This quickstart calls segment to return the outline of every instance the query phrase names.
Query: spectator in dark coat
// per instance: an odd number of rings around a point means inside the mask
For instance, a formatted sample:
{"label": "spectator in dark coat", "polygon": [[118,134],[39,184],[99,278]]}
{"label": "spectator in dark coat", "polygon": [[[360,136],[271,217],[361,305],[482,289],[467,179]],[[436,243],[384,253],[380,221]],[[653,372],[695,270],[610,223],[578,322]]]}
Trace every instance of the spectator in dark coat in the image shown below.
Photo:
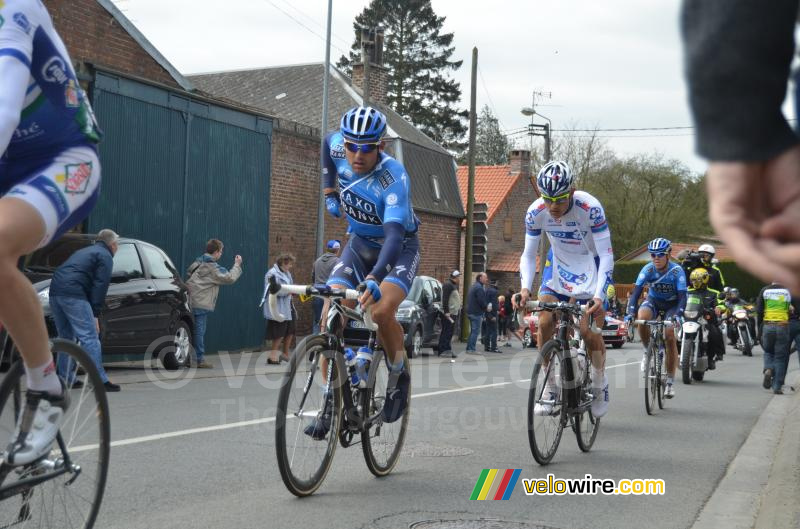
{"label": "spectator in dark coat", "polygon": [[479,273],[476,277],[476,281],[469,289],[467,303],[467,313],[470,323],[470,333],[467,344],[466,351],[468,353],[474,354],[476,351],[477,338],[480,331],[482,321],[486,312],[487,305],[485,291],[485,285],[488,281],[488,277],[483,273]]}
{"label": "spectator in dark coat", "polygon": [[442,313],[442,327],[438,347],[438,352],[439,356],[455,356],[451,348],[451,342],[453,334],[454,324],[460,310],[460,297],[459,293],[460,273],[458,270],[454,270],[450,275],[448,280],[444,282],[442,300],[443,304]]}
{"label": "spectator in dark coat", "polygon": [[[95,244],[77,251],[56,269],[49,287],[49,303],[59,338],[72,341],[77,340],[93,360],[107,391],[114,392],[120,390],[120,386],[110,382],[102,364],[102,352],[99,337],[99,318],[110,282],[113,266],[113,256],[118,248],[118,235],[110,229],[103,229],[98,234]],[[74,371],[71,358],[64,354],[59,354],[57,371],[73,388],[82,386],[82,381],[69,379]]]}
{"label": "spectator in dark coat", "polygon": [[486,291],[486,297],[488,309],[486,316],[487,337],[485,351],[490,352],[500,352],[497,348],[498,323],[499,307],[499,299],[496,281],[492,281]]}
{"label": "spectator in dark coat", "polygon": [[[326,251],[314,262],[312,272],[312,284],[326,284],[332,270],[336,264],[340,262],[339,255],[341,244],[339,240],[332,239],[327,242],[326,247]],[[320,332],[320,322],[324,304],[324,298],[314,297],[312,300],[313,313],[312,328],[312,333],[316,334]]]}

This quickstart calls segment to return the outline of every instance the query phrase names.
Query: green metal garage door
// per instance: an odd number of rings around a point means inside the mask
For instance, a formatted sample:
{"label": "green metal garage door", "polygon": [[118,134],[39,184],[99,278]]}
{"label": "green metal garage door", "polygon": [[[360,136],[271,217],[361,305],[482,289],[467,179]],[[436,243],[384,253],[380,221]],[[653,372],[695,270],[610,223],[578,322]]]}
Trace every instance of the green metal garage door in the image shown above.
{"label": "green metal garage door", "polygon": [[175,92],[98,71],[93,89],[94,108],[105,135],[100,151],[103,178],[100,199],[88,222],[91,233],[108,226],[123,236],[146,240],[164,249],[183,273],[196,257],[202,254],[209,238],[219,238],[226,245],[220,264],[230,267],[237,252],[243,256],[244,273],[236,284],[222,287],[215,313],[210,318],[206,341],[207,351],[231,350],[258,345],[263,337],[263,319],[257,306],[263,286],[263,271],[267,270],[270,162],[272,121],[267,118],[211,104],[180,92]]}

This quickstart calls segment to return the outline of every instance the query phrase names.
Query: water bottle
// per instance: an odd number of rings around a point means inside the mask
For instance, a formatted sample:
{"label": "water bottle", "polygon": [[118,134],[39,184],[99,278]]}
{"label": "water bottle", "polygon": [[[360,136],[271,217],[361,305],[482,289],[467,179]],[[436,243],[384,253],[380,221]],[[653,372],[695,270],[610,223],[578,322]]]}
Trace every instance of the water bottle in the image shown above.
{"label": "water bottle", "polygon": [[369,368],[373,356],[373,352],[368,346],[361,346],[356,353],[355,365],[356,375],[358,378],[358,383],[359,387],[364,388],[367,384]]}
{"label": "water bottle", "polygon": [[349,347],[345,349],[344,355],[345,359],[345,365],[347,366],[350,379],[352,385],[358,385],[359,380],[358,375],[356,369],[356,360],[357,354]]}

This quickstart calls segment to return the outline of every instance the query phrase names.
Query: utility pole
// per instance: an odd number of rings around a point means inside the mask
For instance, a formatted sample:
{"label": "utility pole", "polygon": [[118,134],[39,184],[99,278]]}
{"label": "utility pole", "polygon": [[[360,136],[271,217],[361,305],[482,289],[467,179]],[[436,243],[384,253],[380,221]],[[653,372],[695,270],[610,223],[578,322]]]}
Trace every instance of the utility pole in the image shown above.
{"label": "utility pole", "polygon": [[464,310],[462,310],[461,329],[461,337],[463,341],[468,338],[467,329],[467,306],[469,290],[471,286],[472,274],[473,215],[474,208],[475,176],[475,155],[476,133],[476,98],[478,49],[474,46],[472,56],[471,86],[470,105],[469,148],[468,161],[468,182],[467,205],[466,232],[464,242],[465,246],[464,281],[462,286],[463,290]]}
{"label": "utility pole", "polygon": [[[332,7],[332,0],[328,0],[327,27],[324,70],[323,75],[323,105],[321,126],[320,130],[321,138],[321,148],[324,147],[325,140],[328,124],[328,101],[331,39]],[[325,186],[323,178],[320,176],[320,192],[318,205],[317,218],[316,256],[318,257],[323,254],[324,234],[324,218],[326,209],[324,202],[324,190]],[[323,173],[320,169],[320,175]]]}

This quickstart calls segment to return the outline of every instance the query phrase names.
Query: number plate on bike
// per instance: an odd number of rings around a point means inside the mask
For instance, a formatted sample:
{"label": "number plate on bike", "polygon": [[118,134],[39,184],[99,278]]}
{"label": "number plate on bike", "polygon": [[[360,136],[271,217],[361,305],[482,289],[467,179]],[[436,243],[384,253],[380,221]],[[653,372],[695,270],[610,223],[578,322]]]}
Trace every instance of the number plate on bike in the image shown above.
{"label": "number plate on bike", "polygon": [[349,322],[349,326],[352,328],[364,329],[366,328],[364,323],[360,321],[352,320]]}

